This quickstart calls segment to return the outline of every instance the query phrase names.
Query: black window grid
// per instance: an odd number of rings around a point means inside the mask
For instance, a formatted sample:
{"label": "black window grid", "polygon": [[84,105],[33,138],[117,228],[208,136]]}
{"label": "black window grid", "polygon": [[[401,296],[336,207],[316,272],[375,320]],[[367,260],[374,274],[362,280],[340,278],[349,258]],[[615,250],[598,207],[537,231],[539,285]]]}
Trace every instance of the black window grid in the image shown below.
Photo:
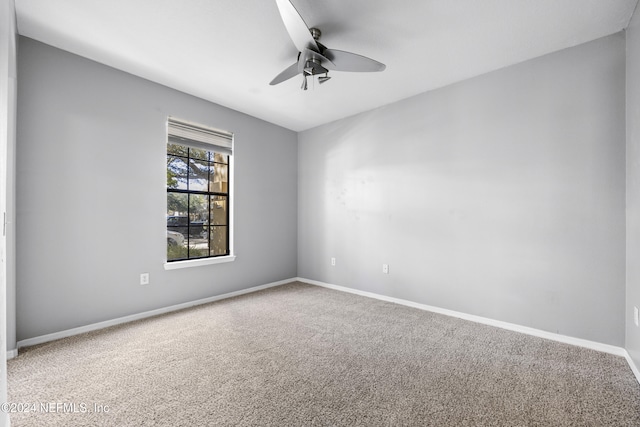
{"label": "black window grid", "polygon": [[[167,156],[183,159],[187,167],[186,185],[188,189],[175,189],[167,187],[167,194],[187,194],[187,232],[185,236],[187,252],[187,257],[183,258],[176,258],[166,260],[169,262],[181,261],[193,259],[216,258],[214,257],[226,256],[230,254],[230,248],[229,241],[230,237],[229,222],[230,211],[229,207],[231,198],[228,190],[230,183],[230,176],[231,158],[228,154],[215,153],[215,150],[207,150],[207,160],[191,156],[192,148],[187,147],[187,156],[183,156],[167,152]],[[208,211],[207,229],[208,255],[202,256],[191,256],[191,222],[191,204],[189,199],[191,195],[198,195],[207,196],[207,213]],[[207,162],[207,191],[189,189],[191,178],[190,160],[195,160],[199,162]],[[227,166],[227,192],[210,191],[211,175],[215,165]],[[212,224],[213,220],[212,215],[212,196],[221,196],[226,198],[225,219],[225,224]],[[221,254],[211,254],[211,229],[214,227],[225,228],[225,251]],[[215,161],[215,154],[222,155],[226,161],[223,162]]]}

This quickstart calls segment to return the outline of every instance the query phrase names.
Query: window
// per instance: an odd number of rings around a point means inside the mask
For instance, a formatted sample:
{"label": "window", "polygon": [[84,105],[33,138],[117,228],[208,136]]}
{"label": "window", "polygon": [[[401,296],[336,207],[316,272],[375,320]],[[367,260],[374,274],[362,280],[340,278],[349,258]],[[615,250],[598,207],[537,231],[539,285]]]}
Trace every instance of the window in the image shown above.
{"label": "window", "polygon": [[233,137],[230,133],[179,120],[174,118],[168,118],[167,164],[167,262],[227,256],[231,254],[230,224],[230,171],[232,160]]}

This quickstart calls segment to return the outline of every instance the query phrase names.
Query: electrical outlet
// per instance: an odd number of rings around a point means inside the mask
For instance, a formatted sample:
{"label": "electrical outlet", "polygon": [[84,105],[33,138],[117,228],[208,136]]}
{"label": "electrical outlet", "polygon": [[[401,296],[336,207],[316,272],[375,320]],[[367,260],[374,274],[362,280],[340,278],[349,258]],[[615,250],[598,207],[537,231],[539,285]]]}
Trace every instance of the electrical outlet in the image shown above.
{"label": "electrical outlet", "polygon": [[149,273],[141,273],[140,276],[140,285],[145,285],[149,284]]}
{"label": "electrical outlet", "polygon": [[639,323],[639,311],[638,307],[634,307],[634,322],[637,327],[640,326]]}
{"label": "electrical outlet", "polygon": [[382,272],[385,274],[389,274],[389,265],[387,264],[383,264],[382,268]]}
{"label": "electrical outlet", "polygon": [[333,257],[331,259],[331,266],[335,266],[336,264],[336,259],[337,258]]}

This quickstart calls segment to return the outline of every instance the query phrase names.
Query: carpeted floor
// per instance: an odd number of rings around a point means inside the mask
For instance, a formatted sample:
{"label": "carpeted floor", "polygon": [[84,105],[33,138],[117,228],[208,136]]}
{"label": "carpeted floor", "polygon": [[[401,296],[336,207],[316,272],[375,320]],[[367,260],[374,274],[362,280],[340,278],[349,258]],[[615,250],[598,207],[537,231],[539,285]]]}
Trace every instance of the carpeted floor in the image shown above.
{"label": "carpeted floor", "polygon": [[13,426],[444,426],[640,426],[640,386],[623,358],[363,297],[299,283],[291,284],[21,350],[19,356],[8,363],[10,410],[24,411],[10,414]]}

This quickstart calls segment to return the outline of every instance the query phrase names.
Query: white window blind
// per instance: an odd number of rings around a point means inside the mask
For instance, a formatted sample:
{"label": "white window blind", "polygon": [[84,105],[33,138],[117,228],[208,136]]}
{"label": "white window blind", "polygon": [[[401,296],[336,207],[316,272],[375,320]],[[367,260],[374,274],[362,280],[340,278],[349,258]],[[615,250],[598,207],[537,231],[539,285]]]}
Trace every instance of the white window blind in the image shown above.
{"label": "white window blind", "polygon": [[168,117],[168,135],[169,143],[173,143],[183,145],[192,148],[209,150],[229,155],[233,155],[233,134],[228,132],[212,128],[206,127],[171,117]]}

